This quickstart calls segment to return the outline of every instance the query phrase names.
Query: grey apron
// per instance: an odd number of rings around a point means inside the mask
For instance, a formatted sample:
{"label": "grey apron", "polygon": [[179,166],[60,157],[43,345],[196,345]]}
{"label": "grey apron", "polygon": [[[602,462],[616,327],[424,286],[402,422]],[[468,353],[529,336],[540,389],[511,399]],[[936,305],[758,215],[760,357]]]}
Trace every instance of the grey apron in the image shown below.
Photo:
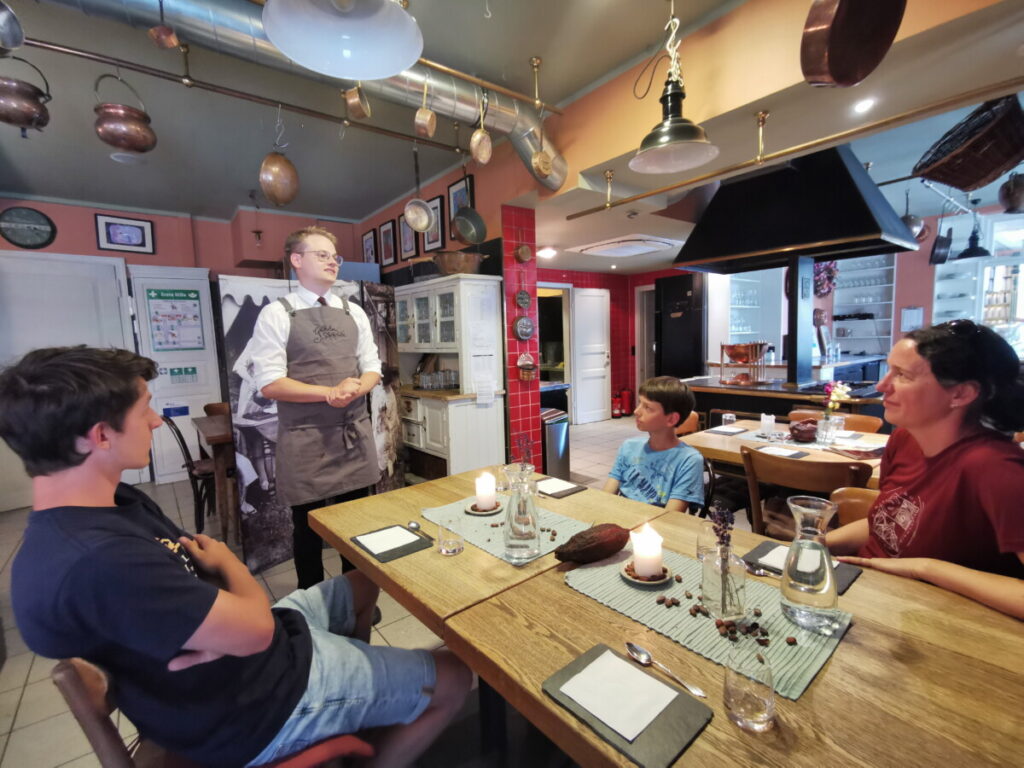
{"label": "grey apron", "polygon": [[[276,453],[277,493],[284,504],[291,506],[316,501],[375,484],[380,476],[375,450],[371,421],[365,397],[361,395],[344,408],[336,408],[325,403],[298,403],[278,401],[278,439]],[[286,347],[288,377],[307,384],[334,386],[347,377],[360,378],[357,353],[358,327],[350,314],[348,300],[343,297],[344,309],[320,305],[295,311],[285,299],[279,299],[289,313],[291,325]]]}

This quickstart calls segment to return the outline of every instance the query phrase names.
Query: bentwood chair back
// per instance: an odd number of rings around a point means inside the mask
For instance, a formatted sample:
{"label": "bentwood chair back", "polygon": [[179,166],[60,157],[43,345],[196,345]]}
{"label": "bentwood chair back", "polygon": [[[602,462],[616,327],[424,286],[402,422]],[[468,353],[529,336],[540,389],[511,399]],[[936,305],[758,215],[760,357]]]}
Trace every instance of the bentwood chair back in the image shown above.
{"label": "bentwood chair back", "polygon": [[215,509],[215,492],[214,465],[212,459],[205,459],[193,460],[187,442],[172,418],[166,415],[162,415],[162,419],[173,436],[181,451],[184,461],[183,466],[186,470],[193,494],[194,503],[195,529],[198,534],[204,530],[205,516],[213,516]]}
{"label": "bentwood chair back", "polygon": [[763,535],[775,535],[782,538],[791,537],[792,525],[787,532],[783,524],[774,529],[766,524],[759,483],[770,483],[805,492],[826,494],[842,487],[865,487],[872,473],[872,466],[862,462],[820,461],[775,456],[741,446],[740,450],[747,476],[749,503],[748,511],[753,532]]}
{"label": "bentwood chair back", "polygon": [[686,419],[678,425],[675,432],[676,436],[681,436],[694,433],[700,430],[700,417],[698,411],[692,411]]}
{"label": "bentwood chair back", "polygon": [[[111,691],[110,677],[104,670],[80,658],[60,660],[51,672],[51,677],[89,741],[102,768],[204,768],[197,763],[164,749],[152,742],[137,736],[126,746],[110,716],[117,706]],[[343,756],[370,758],[376,754],[373,746],[354,735],[346,734],[323,740],[298,753],[266,765],[266,768],[313,768]]]}
{"label": "bentwood chair back", "polygon": [[[863,414],[841,413],[845,418],[845,428],[850,431],[868,433],[877,433],[883,424],[883,420],[879,417]],[[804,409],[793,409],[788,415],[790,422],[795,423],[809,418],[818,421],[824,417],[824,411]]]}
{"label": "bentwood chair back", "polygon": [[830,500],[837,504],[837,514],[839,525],[844,525],[867,517],[871,508],[880,492],[873,489],[854,487],[843,487],[837,489],[830,494]]}
{"label": "bentwood chair back", "polygon": [[220,415],[230,415],[230,404],[225,402],[206,403],[203,407],[205,415],[209,416]]}

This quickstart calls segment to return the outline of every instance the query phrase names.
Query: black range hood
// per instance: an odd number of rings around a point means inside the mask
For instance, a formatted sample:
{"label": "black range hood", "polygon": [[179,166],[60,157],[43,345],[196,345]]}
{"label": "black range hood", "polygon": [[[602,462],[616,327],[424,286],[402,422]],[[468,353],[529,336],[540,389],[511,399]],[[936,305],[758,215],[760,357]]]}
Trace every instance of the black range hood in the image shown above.
{"label": "black range hood", "polygon": [[723,182],[673,262],[676,268],[727,274],[786,266],[794,256],[810,256],[820,261],[914,250],[919,247],[910,232],[846,144],[792,160],[784,165],[757,171]]}

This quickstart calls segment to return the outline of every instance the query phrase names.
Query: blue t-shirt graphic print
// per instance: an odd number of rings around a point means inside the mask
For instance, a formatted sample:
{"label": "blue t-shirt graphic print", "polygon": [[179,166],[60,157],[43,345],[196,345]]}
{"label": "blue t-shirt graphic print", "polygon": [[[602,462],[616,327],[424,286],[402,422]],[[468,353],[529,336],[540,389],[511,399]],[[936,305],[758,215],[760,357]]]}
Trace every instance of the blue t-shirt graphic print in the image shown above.
{"label": "blue t-shirt graphic print", "polygon": [[698,507],[703,504],[703,461],[700,453],[690,446],[681,443],[674,447],[663,451],[652,451],[647,436],[627,439],[620,447],[610,475],[620,483],[619,492],[627,498],[663,507],[672,499],[678,499]]}

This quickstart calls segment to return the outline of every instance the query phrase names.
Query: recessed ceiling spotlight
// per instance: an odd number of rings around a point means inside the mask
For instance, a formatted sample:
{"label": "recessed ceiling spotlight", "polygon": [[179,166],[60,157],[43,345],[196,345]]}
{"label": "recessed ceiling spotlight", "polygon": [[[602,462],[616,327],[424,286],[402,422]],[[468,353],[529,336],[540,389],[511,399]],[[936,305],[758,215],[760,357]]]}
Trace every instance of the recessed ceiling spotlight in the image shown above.
{"label": "recessed ceiling spotlight", "polygon": [[615,264],[611,265],[611,269],[616,269],[617,267],[617,265],[613,265]]}
{"label": "recessed ceiling spotlight", "polygon": [[864,114],[871,110],[876,105],[876,98],[866,98],[856,102],[853,106],[853,111],[857,114]]}
{"label": "recessed ceiling spotlight", "polygon": [[557,255],[557,250],[551,247],[543,247],[537,253],[537,257],[545,259],[550,259]]}

